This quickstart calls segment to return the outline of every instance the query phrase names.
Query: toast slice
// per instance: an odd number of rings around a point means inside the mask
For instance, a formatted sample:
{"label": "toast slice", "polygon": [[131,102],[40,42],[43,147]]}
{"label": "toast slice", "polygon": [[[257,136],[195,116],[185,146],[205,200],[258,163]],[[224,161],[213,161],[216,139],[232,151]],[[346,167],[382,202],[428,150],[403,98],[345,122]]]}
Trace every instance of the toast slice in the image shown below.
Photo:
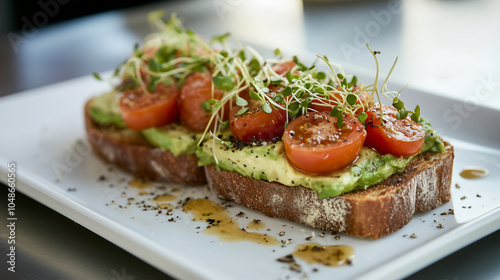
{"label": "toast slice", "polygon": [[415,157],[406,167],[402,173],[393,175],[384,181],[365,190],[351,192],[335,197],[320,199],[312,189],[301,187],[291,187],[276,183],[253,179],[234,172],[222,171],[217,171],[214,166],[205,166],[208,183],[211,190],[222,199],[230,200],[247,207],[261,212],[271,217],[282,218],[321,230],[346,233],[350,235],[375,239],[388,235],[400,229],[408,223],[416,211],[421,212],[429,211],[450,200],[451,196],[450,190],[454,155],[453,147],[449,143],[445,143],[446,150],[441,153],[426,152]]}
{"label": "toast slice", "polygon": [[118,167],[138,177],[159,182],[174,183],[186,185],[200,185],[206,183],[206,178],[203,167],[199,167],[197,163],[199,159],[194,155],[181,155],[175,156],[169,151],[154,147],[147,141],[141,133],[127,129],[120,129],[113,126],[101,126],[92,120],[89,114],[90,99],[85,106],[85,126],[87,137],[95,154],[108,163]]}

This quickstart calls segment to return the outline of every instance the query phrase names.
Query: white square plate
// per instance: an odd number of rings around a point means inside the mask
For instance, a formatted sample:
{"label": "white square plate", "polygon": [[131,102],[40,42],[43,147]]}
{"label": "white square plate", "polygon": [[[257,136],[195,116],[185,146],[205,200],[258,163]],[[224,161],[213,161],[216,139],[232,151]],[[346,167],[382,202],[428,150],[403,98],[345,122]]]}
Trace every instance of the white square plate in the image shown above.
{"label": "white square plate", "polygon": [[[193,221],[191,215],[175,209],[172,216],[154,211],[143,211],[143,204],[152,203],[153,195],[171,192],[176,186],[156,184],[148,188],[140,189],[127,185],[132,177],[109,167],[93,155],[84,139],[83,106],[89,98],[109,90],[109,85],[88,76],[0,98],[0,125],[2,132],[0,139],[0,166],[1,180],[5,183],[8,162],[17,162],[18,190],[86,227],[168,274],[183,279],[288,279],[305,275],[310,279],[327,279],[335,275],[336,279],[362,278],[383,279],[404,277],[473,242],[500,228],[500,143],[500,126],[497,121],[500,111],[475,106],[474,112],[466,118],[453,112],[453,107],[464,103],[428,93],[410,86],[403,92],[406,104],[419,104],[423,115],[427,115],[445,139],[454,145],[456,154],[452,183],[452,201],[430,212],[416,214],[411,222],[398,232],[375,241],[347,236],[328,233],[321,237],[321,231],[283,220],[273,219],[237,205],[227,208],[232,216],[241,211],[245,213],[244,217],[236,218],[241,228],[254,219],[260,219],[267,227],[261,231],[282,240],[291,239],[291,244],[267,246],[249,242],[220,242],[216,237],[197,232],[207,224]],[[313,241],[326,245],[350,245],[356,250],[356,258],[352,265],[341,267],[310,266],[302,262],[302,273],[295,272],[276,260],[292,252],[296,244],[305,243],[308,236],[315,236]],[[459,172],[470,164],[490,170],[488,176],[475,180],[467,180],[460,177]],[[221,202],[210,194],[206,186],[186,188],[177,198],[201,198],[208,196],[211,200]],[[359,81],[370,82],[371,73],[355,68]],[[455,215],[440,215],[454,208]],[[279,236],[279,231],[285,231],[285,236]],[[487,125],[482,125],[484,120],[490,120]],[[99,180],[102,174],[106,180]],[[414,233],[418,238],[410,238]]]}

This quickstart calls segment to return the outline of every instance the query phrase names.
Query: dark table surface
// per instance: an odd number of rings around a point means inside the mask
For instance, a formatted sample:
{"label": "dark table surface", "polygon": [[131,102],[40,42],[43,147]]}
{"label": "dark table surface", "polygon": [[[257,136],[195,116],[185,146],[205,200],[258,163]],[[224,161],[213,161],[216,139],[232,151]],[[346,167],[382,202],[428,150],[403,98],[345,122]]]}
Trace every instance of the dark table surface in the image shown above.
{"label": "dark table surface", "polygon": [[[355,1],[351,3],[330,1],[319,2],[301,1],[258,1],[251,3],[240,1],[171,1],[138,8],[109,12],[43,27],[35,24],[0,37],[0,96],[11,94],[93,73],[113,69],[127,57],[136,42],[140,41],[151,30],[145,19],[148,12],[159,9],[177,13],[187,27],[207,37],[229,31],[236,37],[257,45],[302,50],[325,54],[345,62],[363,67],[372,67],[372,63],[361,45],[366,42],[389,54],[399,54],[398,73],[393,74],[395,78],[446,96],[463,100],[472,94],[482,78],[500,77],[500,17],[496,16],[500,8],[500,2],[489,1]],[[18,243],[18,271],[13,279],[170,279],[166,275],[106,240],[29,197],[19,193],[16,201],[20,223],[16,231]],[[412,275],[407,279],[500,279],[500,231],[496,231]],[[497,87],[486,106],[500,109],[500,94]],[[1,252],[7,252],[7,232],[4,227],[1,232]],[[5,260],[0,266],[0,278],[13,277],[5,271]],[[1,197],[7,197],[6,187],[1,186]],[[6,213],[2,211],[2,219],[6,219]],[[390,67],[391,61],[381,67]],[[58,11],[64,13],[64,5]]]}

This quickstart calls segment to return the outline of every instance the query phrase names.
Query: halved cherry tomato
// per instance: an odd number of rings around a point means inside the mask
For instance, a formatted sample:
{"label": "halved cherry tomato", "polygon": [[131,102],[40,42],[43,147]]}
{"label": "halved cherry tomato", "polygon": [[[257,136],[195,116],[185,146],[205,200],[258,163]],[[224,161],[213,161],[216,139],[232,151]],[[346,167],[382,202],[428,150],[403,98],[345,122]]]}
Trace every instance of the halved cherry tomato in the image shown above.
{"label": "halved cherry tomato", "polygon": [[279,75],[284,75],[294,67],[296,66],[296,63],[293,61],[288,61],[281,63],[273,66],[273,70]]}
{"label": "halved cherry tomato", "polygon": [[128,128],[135,130],[141,130],[153,127],[158,127],[167,125],[177,120],[178,116],[177,101],[179,94],[178,88],[174,85],[166,85],[163,83],[159,83],[153,93],[146,93],[139,87],[132,90],[125,90],[120,100],[120,109],[121,115]]}
{"label": "halved cherry tomato", "polygon": [[277,108],[274,108],[268,103],[272,111],[269,113],[264,112],[262,108],[262,101],[251,99],[247,93],[242,93],[239,95],[249,103],[246,107],[249,109],[242,115],[237,115],[238,112],[242,107],[233,104],[232,108],[230,110],[229,121],[230,119],[230,128],[236,138],[245,142],[251,142],[254,138],[259,140],[268,141],[280,136],[283,134],[287,114],[285,110]]}
{"label": "halved cherry tomato", "polygon": [[409,116],[404,119],[397,119],[396,116],[397,111],[393,106],[382,105],[383,115],[383,125],[380,116],[380,106],[377,104],[366,111],[368,115],[366,122],[367,137],[365,142],[365,146],[373,148],[382,154],[392,154],[396,156],[411,156],[419,152],[423,146],[425,138],[425,132],[420,124],[414,122]]}
{"label": "halved cherry tomato", "polygon": [[[181,89],[181,92],[179,100],[179,113],[181,122],[190,129],[196,132],[203,132],[208,124],[212,114],[205,111],[202,107],[202,103],[213,98],[219,100],[223,97],[224,93],[221,89],[215,88],[212,97],[212,77],[211,73],[205,73],[195,72],[188,77]],[[227,113],[230,107],[228,106],[224,108],[225,114],[223,119],[227,119]]]}
{"label": "halved cherry tomato", "polygon": [[[330,100],[322,97],[320,100],[314,100],[308,108],[318,111],[326,111],[330,112],[333,108],[335,106],[339,105],[338,100],[343,100],[339,93],[334,93],[333,96],[330,96]],[[358,96],[356,103],[357,106],[362,106],[355,110],[355,116],[362,112],[366,110],[368,107],[372,105],[371,99],[371,95],[366,92],[361,92]],[[357,89],[352,89],[355,90]]]}
{"label": "halved cherry tomato", "polygon": [[354,117],[344,114],[343,119],[343,125],[340,130],[337,126],[337,117],[331,117],[327,112],[309,112],[292,121],[287,127],[284,133],[283,139],[286,155],[290,163],[297,169],[307,173],[316,174],[321,174],[330,173],[348,166],[357,158],[365,140],[366,136],[366,132],[362,123]]}

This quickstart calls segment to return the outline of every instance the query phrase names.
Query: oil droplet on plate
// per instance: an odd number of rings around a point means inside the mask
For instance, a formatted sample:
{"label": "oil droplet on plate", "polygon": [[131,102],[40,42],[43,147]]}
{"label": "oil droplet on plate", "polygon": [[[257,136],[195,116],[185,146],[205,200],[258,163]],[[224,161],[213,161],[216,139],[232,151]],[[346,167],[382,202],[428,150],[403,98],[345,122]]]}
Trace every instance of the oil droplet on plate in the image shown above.
{"label": "oil droplet on plate", "polygon": [[160,203],[157,205],[159,209],[164,210],[173,210],[175,208],[172,204],[168,203]]}
{"label": "oil droplet on plate", "polygon": [[488,171],[485,169],[478,167],[466,167],[460,172],[460,176],[466,179],[478,179],[484,177],[488,174]]}
{"label": "oil droplet on plate", "polygon": [[197,199],[188,201],[184,206],[182,211],[193,214],[195,221],[203,221],[209,224],[202,232],[206,234],[217,236],[220,240],[228,242],[249,241],[264,245],[274,245],[278,244],[278,240],[275,238],[266,234],[255,232],[249,232],[239,227],[238,222],[231,218],[227,210],[222,206],[207,199]]}
{"label": "oil droplet on plate", "polygon": [[169,194],[164,194],[162,195],[158,195],[153,198],[153,200],[157,205],[160,209],[172,210],[175,207],[171,204],[166,202],[170,201],[174,201],[178,198],[176,196]]}
{"label": "oil droplet on plate", "polygon": [[327,266],[336,267],[351,264],[354,259],[355,255],[355,251],[353,247],[346,245],[334,245],[324,246],[314,242],[310,242],[308,243],[300,244],[296,246],[295,250],[292,254],[294,257],[299,258],[306,262],[310,264],[319,264]]}
{"label": "oil droplet on plate", "polygon": [[153,201],[158,202],[171,201],[175,201],[177,198],[177,196],[169,194],[162,194],[164,195],[159,195],[153,198]]}
{"label": "oil droplet on plate", "polygon": [[261,220],[257,219],[252,220],[254,221],[249,222],[246,228],[246,229],[256,231],[264,229],[266,227],[264,223]]}
{"label": "oil droplet on plate", "polygon": [[129,186],[139,188],[145,188],[149,187],[153,185],[153,182],[148,181],[141,178],[133,178],[129,183],[128,182]]}

